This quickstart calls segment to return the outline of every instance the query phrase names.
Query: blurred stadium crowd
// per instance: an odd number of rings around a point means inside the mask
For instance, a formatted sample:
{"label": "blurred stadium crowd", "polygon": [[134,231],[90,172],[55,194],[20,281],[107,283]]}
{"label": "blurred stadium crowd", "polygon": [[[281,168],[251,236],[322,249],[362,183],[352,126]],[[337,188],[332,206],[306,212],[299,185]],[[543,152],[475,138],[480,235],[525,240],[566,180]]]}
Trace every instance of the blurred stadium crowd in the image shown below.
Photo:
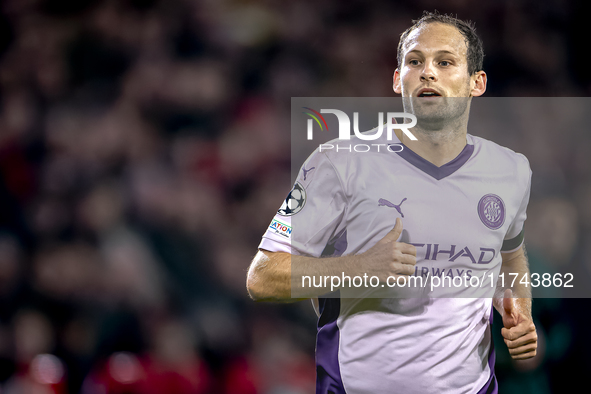
{"label": "blurred stadium crowd", "polygon": [[[488,96],[587,96],[591,90],[591,81],[579,49],[585,42],[582,3],[480,0],[478,7],[465,0],[422,0],[411,6],[389,1],[153,0],[3,0],[0,8],[0,394],[80,393],[87,394],[159,393],[296,394],[313,393],[315,316],[309,304],[259,305],[247,299],[245,274],[263,232],[290,188],[290,96],[390,96],[399,34],[426,9],[452,13],[475,21],[485,44],[485,68],[489,75]],[[580,132],[580,139],[555,153],[551,130],[535,134],[536,146],[528,146],[528,139],[507,137],[510,148],[527,153],[538,178],[530,208],[532,264],[579,266],[577,274],[586,277],[591,258],[591,171],[589,138]],[[591,348],[584,335],[586,300],[545,299],[534,302],[545,344],[544,355],[518,373],[500,349],[497,366],[507,393],[554,393],[565,371],[585,371],[590,365],[584,356]],[[547,241],[551,232],[562,235],[553,242]]]}

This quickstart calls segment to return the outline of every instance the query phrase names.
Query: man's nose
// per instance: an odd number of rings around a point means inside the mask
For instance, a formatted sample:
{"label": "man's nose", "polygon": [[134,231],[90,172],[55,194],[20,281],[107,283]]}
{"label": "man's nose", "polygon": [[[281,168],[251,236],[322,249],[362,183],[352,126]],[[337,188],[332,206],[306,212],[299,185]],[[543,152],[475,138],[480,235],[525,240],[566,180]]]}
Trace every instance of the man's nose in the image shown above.
{"label": "man's nose", "polygon": [[426,64],[425,65],[422,70],[421,75],[420,77],[421,81],[429,82],[433,82],[437,81],[437,78],[435,73],[431,66],[430,66]]}

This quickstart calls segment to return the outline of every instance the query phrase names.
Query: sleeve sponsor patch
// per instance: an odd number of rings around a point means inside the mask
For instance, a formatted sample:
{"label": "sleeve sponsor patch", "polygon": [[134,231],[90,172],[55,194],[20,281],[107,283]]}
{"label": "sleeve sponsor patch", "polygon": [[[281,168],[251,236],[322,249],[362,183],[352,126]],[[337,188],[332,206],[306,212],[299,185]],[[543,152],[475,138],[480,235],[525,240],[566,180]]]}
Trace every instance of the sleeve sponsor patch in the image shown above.
{"label": "sleeve sponsor patch", "polygon": [[288,225],[276,219],[274,219],[269,226],[269,230],[279,235],[288,239],[290,239],[292,230],[291,226]]}

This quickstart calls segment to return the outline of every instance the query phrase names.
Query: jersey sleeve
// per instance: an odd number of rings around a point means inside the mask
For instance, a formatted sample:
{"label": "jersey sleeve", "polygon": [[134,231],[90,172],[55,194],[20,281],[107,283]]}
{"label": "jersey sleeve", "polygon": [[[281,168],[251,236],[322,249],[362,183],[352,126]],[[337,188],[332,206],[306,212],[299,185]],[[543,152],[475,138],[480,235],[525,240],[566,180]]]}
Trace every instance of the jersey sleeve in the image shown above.
{"label": "jersey sleeve", "polygon": [[527,216],[526,212],[529,201],[531,186],[531,178],[532,172],[530,168],[529,163],[524,155],[520,155],[525,162],[521,173],[525,174],[521,179],[521,183],[526,185],[525,190],[518,211],[505,236],[501,249],[501,253],[509,253],[517,250],[524,244],[524,224]]}
{"label": "jersey sleeve", "polygon": [[286,252],[291,254],[315,257],[321,256],[323,251],[328,244],[344,231],[343,226],[343,219],[346,213],[346,199],[342,184],[334,165],[325,153],[316,151],[306,161],[300,170],[293,187],[281,206],[263,235],[259,248],[273,252]]}

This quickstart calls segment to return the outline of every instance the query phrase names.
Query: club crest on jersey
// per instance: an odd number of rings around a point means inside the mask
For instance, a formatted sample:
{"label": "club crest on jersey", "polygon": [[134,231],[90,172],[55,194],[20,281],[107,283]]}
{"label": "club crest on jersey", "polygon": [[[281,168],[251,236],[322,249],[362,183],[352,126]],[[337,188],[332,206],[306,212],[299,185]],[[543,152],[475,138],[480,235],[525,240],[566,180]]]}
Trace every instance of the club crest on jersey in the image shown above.
{"label": "club crest on jersey", "polygon": [[494,194],[487,194],[481,198],[478,204],[478,215],[485,226],[493,230],[499,229],[504,224],[505,216],[505,206],[503,200],[498,196]]}
{"label": "club crest on jersey", "polygon": [[297,181],[294,186],[288,195],[280,208],[277,213],[282,216],[290,216],[296,214],[302,210],[305,204],[306,200],[306,192],[302,185]]}

